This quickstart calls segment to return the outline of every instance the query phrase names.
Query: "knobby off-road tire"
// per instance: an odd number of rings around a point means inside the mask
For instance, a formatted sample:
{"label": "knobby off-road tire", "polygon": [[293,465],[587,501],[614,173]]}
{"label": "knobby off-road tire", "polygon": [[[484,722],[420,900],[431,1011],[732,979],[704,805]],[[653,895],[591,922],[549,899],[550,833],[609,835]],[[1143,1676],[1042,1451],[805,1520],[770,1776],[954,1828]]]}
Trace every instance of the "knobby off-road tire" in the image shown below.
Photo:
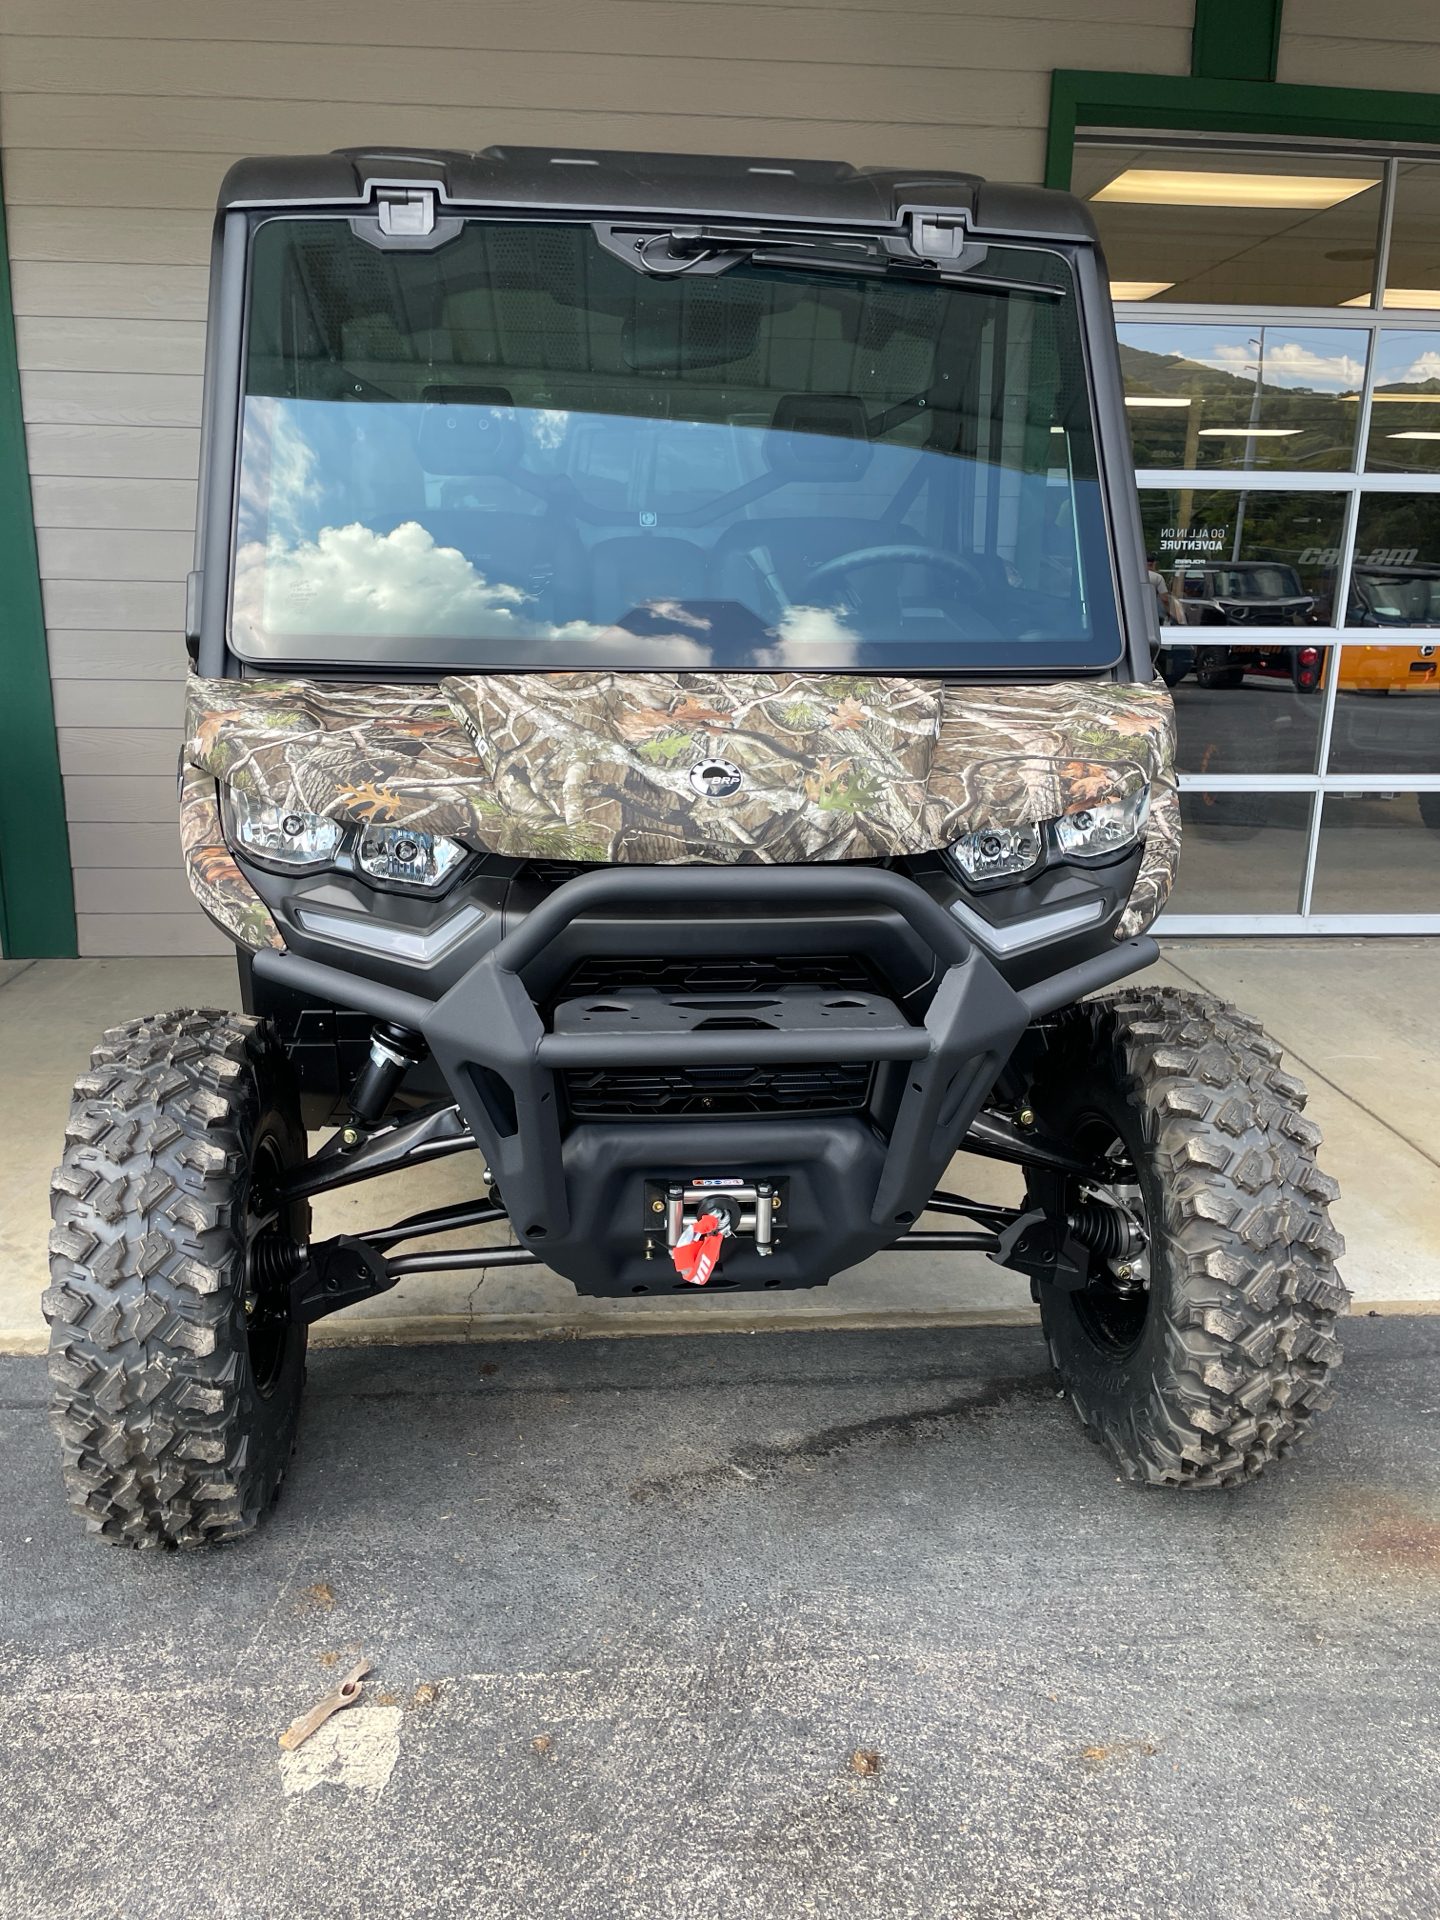
{"label": "knobby off-road tire", "polygon": [[193,1546],[246,1533],[276,1496],[292,1451],[304,1374],[305,1329],[288,1323],[280,1252],[309,1229],[304,1202],[265,1223],[264,1186],[282,1169],[303,1162],[306,1150],[295,1077],[271,1026],[253,1017],[213,1011],[179,1011],[137,1019],[106,1033],[74,1091],[63,1160],[52,1178],[51,1284],[42,1301],[51,1329],[52,1425],[62,1441],[64,1477],[72,1510],[101,1538],[138,1547]]}
{"label": "knobby off-road tire", "polygon": [[1140,988],[1082,1004],[1065,1015],[1033,1102],[1047,1127],[1102,1154],[1120,1140],[1136,1172],[1150,1238],[1148,1291],[1136,1300],[1102,1281],[1076,1294],[1039,1286],[1043,1331],[1076,1412],[1131,1482],[1202,1489],[1241,1483],[1293,1449],[1331,1399],[1330,1377],[1342,1358],[1333,1323],[1350,1299],[1334,1268],[1343,1244],[1326,1211],[1339,1187],[1314,1164],[1321,1130],[1303,1115],[1305,1087],[1280,1069],[1281,1049],[1255,1021],[1213,997],[1165,988]]}

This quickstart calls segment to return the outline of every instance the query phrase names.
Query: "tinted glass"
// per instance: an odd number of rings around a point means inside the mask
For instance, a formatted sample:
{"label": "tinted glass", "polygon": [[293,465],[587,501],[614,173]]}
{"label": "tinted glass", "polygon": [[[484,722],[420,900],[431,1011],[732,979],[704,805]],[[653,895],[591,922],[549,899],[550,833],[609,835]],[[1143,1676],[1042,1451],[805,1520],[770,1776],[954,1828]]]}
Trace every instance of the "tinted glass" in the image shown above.
{"label": "tinted glass", "polygon": [[1440,166],[1402,159],[1398,167],[1384,300],[1389,308],[1440,308],[1440,251],[1436,244],[1436,234],[1440,229]]}
{"label": "tinted glass", "polygon": [[1182,771],[1199,774],[1303,774],[1316,772],[1324,702],[1322,695],[1330,650],[1312,646],[1251,647],[1242,645],[1204,645],[1197,634],[1194,640],[1162,648],[1158,664],[1173,690],[1178,730],[1177,763]]}
{"label": "tinted glass", "polygon": [[1204,327],[1140,323],[1118,327],[1128,420],[1136,464],[1140,468],[1282,468],[1345,469],[1352,463],[1368,336],[1363,329]]}
{"label": "tinted glass", "polygon": [[1312,907],[1315,913],[1422,913],[1434,911],[1440,896],[1440,794],[1411,793],[1356,796],[1329,794],[1324,797]]}
{"label": "tinted glass", "polygon": [[1250,626],[1308,626],[1330,624],[1335,575],[1339,561],[1345,499],[1344,494],[1253,490],[1143,489],[1140,496],[1145,539],[1162,627],[1241,629]]}
{"label": "tinted glass", "polygon": [[1390,493],[1361,496],[1346,625],[1384,630],[1440,626],[1440,493]]}
{"label": "tinted glass", "polygon": [[1389,330],[1381,331],[1376,354],[1375,381],[1368,438],[1366,464],[1368,470],[1440,472],[1440,332]]}
{"label": "tinted glass", "polygon": [[1182,793],[1182,849],[1176,886],[1167,906],[1167,913],[1275,914],[1299,911],[1312,799],[1308,794],[1190,791]]}
{"label": "tinted glass", "polygon": [[238,653],[262,660],[406,661],[444,666],[1043,667],[1109,663],[1120,646],[1075,302],[1067,263],[1045,250],[993,248],[964,284],[759,264],[747,254],[724,272],[652,278],[603,248],[590,227],[471,221],[436,251],[380,251],[339,220],[268,221],[256,234],[232,633]]}
{"label": "tinted glass", "polygon": [[1346,646],[1342,652],[1327,770],[1338,773],[1440,774],[1440,652],[1433,643],[1416,646]]}
{"label": "tinted glass", "polygon": [[1172,302],[1281,306],[1333,306],[1371,297],[1381,201],[1381,167],[1371,160],[1283,153],[1262,155],[1138,145],[1121,147],[1076,146],[1072,190],[1087,200],[1099,227],[1116,298]]}

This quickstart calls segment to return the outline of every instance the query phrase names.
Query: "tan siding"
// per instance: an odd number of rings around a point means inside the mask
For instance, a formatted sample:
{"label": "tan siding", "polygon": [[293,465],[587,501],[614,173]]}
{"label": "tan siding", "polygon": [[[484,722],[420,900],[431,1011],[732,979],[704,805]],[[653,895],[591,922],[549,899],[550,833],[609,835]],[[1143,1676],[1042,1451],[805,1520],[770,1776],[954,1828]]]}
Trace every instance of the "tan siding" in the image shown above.
{"label": "tan siding", "polygon": [[689,0],[419,0],[399,12],[374,0],[253,0],[154,0],[123,10],[111,0],[7,0],[0,39],[0,119],[27,430],[84,953],[224,951],[224,942],[186,901],[174,835],[184,575],[190,565],[208,251],[215,192],[225,169],[239,155],[394,142],[467,148],[493,143],[630,146],[966,167],[1002,178],[1040,177],[1051,69],[1057,65],[1184,73],[1189,63],[1190,0]]}
{"label": "tan siding", "polygon": [[100,914],[187,913],[192,903],[183,871],[177,862],[171,865],[145,868],[76,867],[76,904],[78,912]]}
{"label": "tan siding", "polygon": [[172,792],[183,729],[177,724],[171,727],[156,726],[126,729],[103,725],[57,727],[62,772],[66,775],[114,775],[127,778],[141,776],[169,778]]}
{"label": "tan siding", "polygon": [[1277,79],[1289,83],[1415,91],[1440,91],[1440,19],[1431,0],[1381,0],[1359,12],[1338,0],[1304,0],[1299,6],[1293,2],[1284,15]]}
{"label": "tan siding", "polygon": [[171,582],[102,582],[55,579],[41,580],[48,628],[132,630],[171,626],[178,635],[184,618],[184,575]]}
{"label": "tan siding", "polygon": [[176,824],[177,788],[174,766],[159,775],[123,774],[119,776],[79,774],[66,775],[65,782],[67,819],[72,822],[131,822]]}
{"label": "tan siding", "polygon": [[172,478],[194,480],[198,471],[199,429],[136,429],[27,423],[27,446],[31,471],[33,475],[114,476],[124,478]]}
{"label": "tan siding", "polygon": [[53,684],[57,725],[64,728],[156,729],[183,725],[183,682],[129,677],[122,679],[56,679]]}
{"label": "tan siding", "polygon": [[41,565],[51,576],[77,580],[166,582],[185,576],[192,558],[193,540],[189,533],[108,529],[81,530],[41,528],[39,534]]}
{"label": "tan siding", "polygon": [[234,950],[231,942],[218,932],[196,907],[185,913],[157,913],[77,914],[77,936],[81,957],[231,955]]}
{"label": "tan siding", "polygon": [[127,208],[119,218],[115,210],[43,205],[14,207],[7,220],[11,257],[16,260],[101,262],[189,266],[206,253],[213,225],[213,213]]}
{"label": "tan siding", "polygon": [[36,525],[43,528],[99,528],[112,527],[169,529],[191,533],[196,507],[196,485],[187,481],[149,479],[144,481],[68,476],[37,476],[31,481]]}
{"label": "tan siding", "polygon": [[77,869],[173,868],[178,853],[178,831],[176,823],[172,821],[153,823],[103,822],[73,822],[69,829],[72,857]]}
{"label": "tan siding", "polygon": [[70,680],[129,678],[134,680],[184,681],[188,662],[177,634],[135,632],[95,633],[56,630],[50,634],[50,664],[54,683]]}
{"label": "tan siding", "polygon": [[204,326],[200,321],[158,323],[152,320],[42,316],[20,316],[16,322],[21,364],[30,370],[124,373],[173,373],[199,376],[203,370]]}

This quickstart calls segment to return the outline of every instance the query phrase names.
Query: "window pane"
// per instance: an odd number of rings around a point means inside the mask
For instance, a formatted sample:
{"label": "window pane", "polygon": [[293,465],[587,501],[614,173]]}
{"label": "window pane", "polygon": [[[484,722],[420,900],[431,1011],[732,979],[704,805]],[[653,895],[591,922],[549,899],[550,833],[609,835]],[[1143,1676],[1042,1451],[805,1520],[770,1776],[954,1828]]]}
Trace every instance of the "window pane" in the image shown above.
{"label": "window pane", "polygon": [[1159,603],[1162,626],[1221,627],[1330,625],[1334,576],[1338,563],[1345,502],[1344,494],[1233,490],[1143,489],[1140,496],[1146,550]]}
{"label": "window pane", "polygon": [[1207,327],[1139,323],[1118,327],[1128,423],[1137,467],[1343,469],[1351,466],[1369,333],[1362,329]]}
{"label": "window pane", "polygon": [[1177,765],[1186,773],[1315,773],[1324,703],[1320,695],[1326,671],[1326,648],[1262,648],[1182,645],[1162,648],[1156,666],[1173,689],[1178,731]]}
{"label": "window pane", "polygon": [[1249,793],[1186,791],[1181,794],[1182,837],[1178,879],[1167,910],[1174,913],[1297,913],[1304,870],[1312,796],[1305,794]]}
{"label": "window pane", "polygon": [[1410,913],[1436,911],[1440,903],[1440,794],[1399,793],[1392,795],[1343,796],[1329,793],[1324,800],[1312,910],[1318,913]]}
{"label": "window pane", "polygon": [[1369,471],[1440,471],[1440,331],[1382,330],[1376,355],[1375,386],[1368,437],[1366,465]]}
{"label": "window pane", "polygon": [[1440,625],[1440,493],[1398,493],[1361,496],[1346,626],[1383,629],[1425,628]]}
{"label": "window pane", "polygon": [[1329,771],[1343,773],[1440,774],[1440,658],[1433,644],[1419,647],[1348,646],[1343,649],[1329,757]]}
{"label": "window pane", "polygon": [[259,660],[456,667],[804,666],[822,670],[1048,669],[1110,664],[1121,648],[1072,272],[1062,256],[1039,247],[989,247],[986,280],[953,285],[854,269],[856,247],[884,257],[880,241],[815,231],[817,268],[745,254],[722,273],[650,276],[588,226],[467,219],[439,250],[376,253],[357,218],[268,219],[255,234],[231,629],[236,651]]}
{"label": "window pane", "polygon": [[1150,298],[1166,302],[1331,306],[1370,298],[1381,200],[1379,163],[1347,157],[1285,154],[1245,155],[1198,148],[1078,145],[1074,157],[1073,191],[1086,200],[1097,222],[1118,298]]}
{"label": "window pane", "polygon": [[1387,264],[1385,306],[1393,308],[1440,307],[1440,250],[1435,237],[1440,228],[1440,168],[1423,162],[1401,161],[1398,170],[1391,240]]}

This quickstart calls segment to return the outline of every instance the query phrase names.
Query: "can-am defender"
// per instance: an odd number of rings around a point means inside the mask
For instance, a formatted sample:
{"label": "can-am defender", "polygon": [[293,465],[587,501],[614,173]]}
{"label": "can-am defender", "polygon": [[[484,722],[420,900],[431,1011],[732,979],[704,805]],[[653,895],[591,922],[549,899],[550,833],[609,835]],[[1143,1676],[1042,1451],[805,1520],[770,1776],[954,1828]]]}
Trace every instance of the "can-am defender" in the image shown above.
{"label": "can-am defender", "polygon": [[[274,1497],[293,1447],[308,1324],[414,1273],[543,1261],[589,1295],[812,1287],[884,1248],[979,1250],[1030,1278],[1051,1353],[1076,1410],[1131,1480],[1192,1488],[1238,1483],[1290,1448],[1328,1397],[1343,1290],[1303,1092],[1255,1021],[1210,998],[1152,986],[1081,1000],[1149,963],[1178,845],[1171,699],[1149,664],[1158,636],[1142,550],[1104,271],[1086,212],[1069,197],[955,174],[860,171],[839,164],[493,149],[481,154],[361,151],[240,163],[224,182],[217,228],[181,815],[193,891],[239,948],[243,1013],[180,1010],[108,1032],[77,1088],[54,1199],[51,1374],[73,1508],[105,1539],[182,1546],[245,1532]],[[361,1236],[311,1240],[308,1200],[330,1189],[468,1150],[475,1198]],[[942,1190],[960,1148],[1024,1168],[1023,1206],[984,1205]],[[404,1254],[406,1240],[506,1221],[511,1244]],[[336,1127],[312,1156],[305,1128]]]}

